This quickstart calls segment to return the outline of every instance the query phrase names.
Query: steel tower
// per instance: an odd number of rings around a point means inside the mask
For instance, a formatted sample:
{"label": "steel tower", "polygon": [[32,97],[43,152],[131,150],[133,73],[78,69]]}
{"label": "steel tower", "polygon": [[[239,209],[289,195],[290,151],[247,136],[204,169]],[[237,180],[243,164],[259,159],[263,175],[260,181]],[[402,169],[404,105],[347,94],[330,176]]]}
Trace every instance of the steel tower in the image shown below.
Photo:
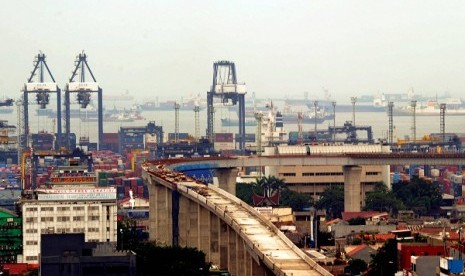
{"label": "steel tower", "polygon": [[[61,91],[57,85],[55,80],[45,60],[46,56],[41,52],[35,57],[34,64],[34,68],[23,89],[23,93],[22,102],[23,106],[22,111],[23,113],[21,117],[24,122],[20,122],[22,129],[20,130],[21,136],[19,137],[21,150],[25,150],[29,145],[30,128],[29,125],[29,108],[28,110],[29,101],[28,97],[30,93],[36,93],[36,101],[41,109],[45,109],[49,102],[50,93],[57,93],[57,121],[61,122]],[[58,137],[61,137],[61,123],[57,124],[57,133]],[[52,82],[45,82],[45,76],[47,72]],[[58,149],[62,146],[58,138],[55,147]],[[37,75],[37,81],[33,80]]]}
{"label": "steel tower", "polygon": [[391,100],[389,103],[388,101],[388,119],[389,123],[388,130],[388,142],[391,146],[394,143],[393,138],[393,110],[394,104]]}
{"label": "steel tower", "polygon": [[440,128],[441,138],[441,142],[443,143],[447,142],[445,140],[445,119],[446,105],[445,103],[441,103],[440,106]]}
{"label": "steel tower", "polygon": [[236,74],[235,63],[228,61],[219,61],[214,63],[213,68],[213,79],[211,88],[207,93],[207,136],[210,142],[214,143],[214,108],[213,103],[215,97],[220,98],[223,105],[239,105],[239,110],[238,114],[239,120],[239,137],[240,139],[239,148],[242,152],[245,148],[245,95],[246,93],[245,84],[238,84]]}
{"label": "steel tower", "polygon": [[[100,148],[103,142],[103,107],[102,88],[100,88],[87,62],[87,55],[83,52],[76,57],[75,66],[68,84],[66,85],[64,102],[65,108],[65,142],[68,148],[70,147],[70,103],[70,93],[77,93],[77,100],[81,108],[86,108],[91,100],[91,93],[98,93],[98,148]],[[90,82],[86,82],[86,72],[87,70],[93,80]],[[79,75],[79,79],[77,79],[76,75]]]}

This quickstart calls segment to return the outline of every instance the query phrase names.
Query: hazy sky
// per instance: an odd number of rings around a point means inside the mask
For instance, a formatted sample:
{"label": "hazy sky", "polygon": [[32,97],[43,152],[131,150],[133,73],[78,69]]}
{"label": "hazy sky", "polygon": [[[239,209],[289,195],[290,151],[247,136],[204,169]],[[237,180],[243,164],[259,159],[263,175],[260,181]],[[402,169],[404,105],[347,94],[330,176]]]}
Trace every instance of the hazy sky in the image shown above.
{"label": "hazy sky", "polygon": [[103,0],[51,1],[3,1],[0,13],[0,45],[2,60],[0,67],[0,95],[19,96],[20,89],[33,68],[33,59],[40,49],[46,54],[48,63],[59,85],[63,87],[71,75],[76,55],[83,50],[87,53],[90,65],[104,92],[117,95],[127,90],[133,95],[142,98],[178,98],[200,93],[205,96],[211,82],[213,61],[230,60],[235,62],[239,81],[247,83],[249,94],[254,91],[259,98],[274,97],[302,97],[305,91],[313,98],[323,98],[323,86],[338,100],[348,100],[353,95],[406,92],[412,86],[416,93],[429,95],[442,94],[447,91],[456,96],[461,96],[465,90],[465,1],[309,1],[231,1],[176,1],[141,1]]}

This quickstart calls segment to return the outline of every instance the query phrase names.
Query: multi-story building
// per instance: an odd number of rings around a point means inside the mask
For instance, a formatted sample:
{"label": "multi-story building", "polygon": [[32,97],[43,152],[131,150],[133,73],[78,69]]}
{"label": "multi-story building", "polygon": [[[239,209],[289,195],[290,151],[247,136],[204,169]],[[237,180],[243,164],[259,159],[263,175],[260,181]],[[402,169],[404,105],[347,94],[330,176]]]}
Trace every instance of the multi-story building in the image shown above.
{"label": "multi-story building", "polygon": [[[320,194],[326,189],[331,186],[344,186],[344,175],[342,166],[324,165],[326,166],[312,166],[293,165],[289,166],[283,166],[268,168],[267,174],[274,175],[285,180],[285,182],[291,190],[312,195],[314,199],[318,199]],[[388,151],[388,148],[381,145],[304,145],[300,146],[278,146],[277,150],[278,154],[287,155],[309,155],[310,159],[312,154],[324,153],[327,154],[356,153],[367,152],[374,153],[379,152],[379,153]],[[379,182],[383,182],[390,188],[390,170],[389,166],[376,166],[361,166],[361,199],[364,203],[365,193],[373,190],[375,184]]]}
{"label": "multi-story building", "polygon": [[39,259],[41,240],[41,234],[60,233],[85,233],[85,242],[117,242],[117,212],[116,189],[112,187],[98,187],[95,172],[88,172],[86,167],[74,166],[68,167],[59,167],[52,174],[47,188],[39,189],[34,193],[22,199],[23,233],[23,261],[29,263],[37,263]]}
{"label": "multi-story building", "polygon": [[22,219],[12,212],[6,209],[0,208],[0,264],[5,263],[15,263],[18,261],[17,258],[22,252]]}

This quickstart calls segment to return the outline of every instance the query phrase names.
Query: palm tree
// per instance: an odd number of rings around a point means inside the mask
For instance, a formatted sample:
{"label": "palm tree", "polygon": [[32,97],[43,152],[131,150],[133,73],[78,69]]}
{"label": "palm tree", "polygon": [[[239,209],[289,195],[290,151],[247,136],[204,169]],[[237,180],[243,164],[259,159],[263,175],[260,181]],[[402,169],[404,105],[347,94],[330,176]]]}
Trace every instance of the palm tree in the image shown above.
{"label": "palm tree", "polygon": [[254,184],[253,184],[255,192],[256,191],[262,191],[265,198],[270,198],[284,189],[288,188],[287,187],[284,181],[284,180],[274,176],[270,176],[266,177],[267,176],[259,178],[258,178]]}

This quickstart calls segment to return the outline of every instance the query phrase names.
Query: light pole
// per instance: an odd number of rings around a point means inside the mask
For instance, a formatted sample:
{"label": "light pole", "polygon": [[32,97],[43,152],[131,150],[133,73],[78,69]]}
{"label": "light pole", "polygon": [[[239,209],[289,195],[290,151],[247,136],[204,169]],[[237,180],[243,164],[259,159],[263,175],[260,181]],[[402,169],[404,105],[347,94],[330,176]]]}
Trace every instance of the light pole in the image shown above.
{"label": "light pole", "polygon": [[355,104],[357,100],[357,97],[354,97],[354,96],[349,99],[351,99],[352,107],[352,121],[354,127],[355,125]]}
{"label": "light pole", "polygon": [[332,102],[333,110],[333,143],[337,142],[336,141],[335,139],[336,129],[335,131],[336,123],[336,101],[334,101]]}
{"label": "light pole", "polygon": [[316,99],[314,102],[314,114],[315,112],[314,119],[314,127],[315,143],[318,139],[317,138],[317,112],[318,102]]}
{"label": "light pole", "polygon": [[416,100],[412,100],[410,104],[412,112],[412,125],[411,129],[412,131],[413,143],[417,142],[416,141],[416,108],[417,102]]}

